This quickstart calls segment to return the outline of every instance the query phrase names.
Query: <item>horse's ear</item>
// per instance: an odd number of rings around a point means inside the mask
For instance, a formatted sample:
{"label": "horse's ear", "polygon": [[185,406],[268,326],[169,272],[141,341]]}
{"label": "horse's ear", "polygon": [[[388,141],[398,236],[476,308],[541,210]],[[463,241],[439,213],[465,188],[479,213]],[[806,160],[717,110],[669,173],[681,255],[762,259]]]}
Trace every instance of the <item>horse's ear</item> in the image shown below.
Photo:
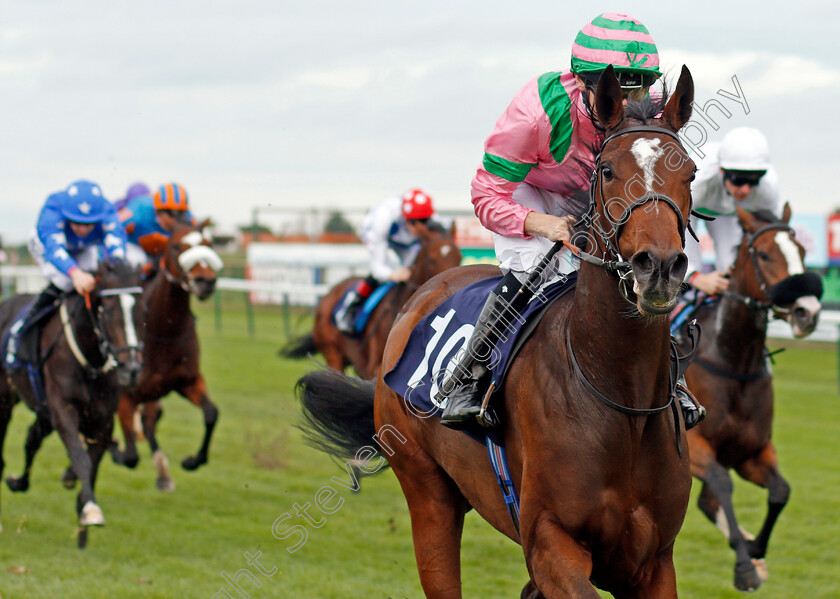
{"label": "horse's ear", "polygon": [[757,219],[749,212],[737,206],[736,205],[737,216],[743,230],[750,233],[754,232],[758,229],[759,225],[758,219]]}
{"label": "horse's ear", "polygon": [[450,236],[454,239],[455,239],[457,234],[456,222],[454,219],[449,229],[449,236]]}
{"label": "horse's ear", "polygon": [[693,79],[689,70],[684,64],[675,89],[671,95],[663,112],[662,118],[669,128],[675,132],[680,130],[690,119],[692,112],[692,105],[694,97],[694,88]]}
{"label": "horse's ear", "polygon": [[427,240],[431,236],[431,232],[427,225],[421,221],[415,220],[414,225],[419,235],[422,239]]}
{"label": "horse's ear", "polygon": [[602,127],[609,131],[617,129],[624,118],[624,108],[622,100],[622,91],[618,80],[615,74],[613,66],[609,65],[600,76],[595,93],[595,110],[597,118]]}
{"label": "horse's ear", "polygon": [[789,224],[792,214],[790,203],[786,202],[783,209],[782,220],[785,224]]}
{"label": "horse's ear", "polygon": [[199,224],[199,228],[203,230],[203,229],[212,225],[212,221],[210,218],[206,218]]}

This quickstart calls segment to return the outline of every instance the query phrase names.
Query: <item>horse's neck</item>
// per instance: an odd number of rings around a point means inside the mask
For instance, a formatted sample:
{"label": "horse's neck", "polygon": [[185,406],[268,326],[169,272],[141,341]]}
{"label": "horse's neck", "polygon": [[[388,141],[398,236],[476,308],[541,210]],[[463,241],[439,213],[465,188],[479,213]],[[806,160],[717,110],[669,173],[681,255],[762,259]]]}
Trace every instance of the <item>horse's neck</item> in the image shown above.
{"label": "horse's neck", "polygon": [[169,281],[162,269],[152,282],[149,294],[148,318],[146,324],[147,331],[158,338],[171,338],[178,337],[184,329],[192,320],[186,317],[190,312],[190,295],[176,282]]}
{"label": "horse's neck", "polygon": [[[669,330],[667,318],[653,320],[639,316],[636,306],[627,302],[618,292],[618,278],[598,267],[583,263],[580,270],[571,312],[568,334],[576,357],[589,380],[604,393],[620,399],[623,404],[649,408],[652,402],[658,404],[667,397],[664,393],[668,383]],[[652,381],[654,385],[638,385],[639,381]],[[639,389],[655,389],[654,393],[641,393]],[[604,368],[604,364],[610,364],[611,368]]]}
{"label": "horse's neck", "polygon": [[[751,370],[763,364],[768,321],[767,310],[752,308],[737,300],[724,296],[716,312],[713,332],[714,346],[719,358],[731,367],[739,370]],[[748,292],[744,287],[742,282],[736,279],[731,281],[730,290],[737,294],[746,296]]]}

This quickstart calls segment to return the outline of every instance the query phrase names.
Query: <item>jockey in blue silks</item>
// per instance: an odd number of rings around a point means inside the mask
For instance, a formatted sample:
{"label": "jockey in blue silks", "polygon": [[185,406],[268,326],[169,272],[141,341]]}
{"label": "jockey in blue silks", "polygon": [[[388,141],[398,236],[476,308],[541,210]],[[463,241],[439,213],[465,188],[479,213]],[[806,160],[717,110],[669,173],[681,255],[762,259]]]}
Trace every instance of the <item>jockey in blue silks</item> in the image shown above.
{"label": "jockey in blue silks", "polygon": [[80,180],[71,184],[66,190],[51,194],[48,198],[39,215],[35,233],[29,239],[28,248],[49,283],[36,300],[29,312],[27,320],[47,306],[55,302],[63,293],[75,289],[80,295],[92,291],[95,286],[95,279],[91,272],[97,270],[100,254],[109,261],[121,262],[125,260],[126,250],[126,234],[111,203],[104,196],[98,184],[84,180]]}

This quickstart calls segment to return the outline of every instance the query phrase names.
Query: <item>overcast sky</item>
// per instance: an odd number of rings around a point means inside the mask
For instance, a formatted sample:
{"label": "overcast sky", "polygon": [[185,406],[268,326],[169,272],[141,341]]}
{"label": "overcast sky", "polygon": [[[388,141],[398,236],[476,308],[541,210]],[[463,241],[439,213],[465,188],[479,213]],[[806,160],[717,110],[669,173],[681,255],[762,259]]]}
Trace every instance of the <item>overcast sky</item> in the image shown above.
{"label": "overcast sky", "polygon": [[[765,131],[785,196],[797,212],[824,212],[840,205],[835,189],[840,128],[837,113],[840,67],[833,56],[840,5],[836,0],[750,3],[722,2],[627,2],[599,7],[590,2],[426,0],[269,0],[19,1],[0,0],[0,234],[7,244],[26,238],[47,195],[80,177],[98,181],[109,198],[116,199],[137,179],[152,185],[175,179],[188,189],[194,214],[213,217],[223,231],[248,222],[256,206],[362,208],[413,186],[426,187],[441,208],[470,210],[469,184],[483,153],[483,141],[518,88],[537,73],[568,68],[571,42],[579,29],[601,11],[626,12],[645,22],[661,51],[664,68],[674,76],[685,62],[695,76],[697,102],[717,98],[733,113],[717,133],[706,125],[711,142],[733,126],[750,125]],[[732,77],[737,76],[751,112],[716,93],[720,88],[734,93]]]}

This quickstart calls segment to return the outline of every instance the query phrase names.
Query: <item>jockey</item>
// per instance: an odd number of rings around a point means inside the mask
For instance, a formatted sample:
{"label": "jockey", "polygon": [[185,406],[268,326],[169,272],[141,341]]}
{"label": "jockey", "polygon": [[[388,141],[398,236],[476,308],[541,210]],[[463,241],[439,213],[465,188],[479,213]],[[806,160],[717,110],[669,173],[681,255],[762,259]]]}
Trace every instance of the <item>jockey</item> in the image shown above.
{"label": "jockey", "polygon": [[685,252],[689,260],[686,281],[695,288],[709,295],[716,295],[727,289],[729,282],[726,273],[733,263],[743,234],[737,217],[736,206],[749,211],[764,209],[778,215],[782,204],[777,173],[770,162],[768,144],[764,135],[756,128],[740,127],[730,131],[719,146],[710,144],[709,151],[704,160],[699,161],[696,177],[692,185],[692,193],[695,211],[712,216],[716,219],[706,222],[706,228],[713,241],[716,255],[716,263],[713,272],[703,273],[700,246],[692,237],[687,236]]}
{"label": "jockey", "polygon": [[29,239],[28,248],[49,283],[38,297],[27,315],[27,322],[42,309],[56,301],[62,293],[74,289],[81,294],[91,292],[95,286],[95,279],[91,272],[96,270],[101,252],[107,260],[120,262],[126,259],[126,237],[113,206],[105,199],[99,186],[89,181],[80,180],[73,183],[65,190],[50,195],[40,213],[35,232]]}
{"label": "jockey", "polygon": [[[479,413],[488,380],[487,350],[500,338],[495,326],[499,314],[506,310],[520,311],[533,293],[518,293],[529,272],[558,241],[571,242],[573,224],[585,213],[588,203],[572,198],[585,195],[597,152],[605,136],[594,118],[594,91],[601,73],[612,63],[626,99],[639,100],[646,96],[649,88],[660,76],[658,51],[645,26],[630,16],[606,12],[597,17],[579,32],[572,47],[571,70],[545,73],[530,80],[515,96],[486,141],[484,158],[472,182],[472,201],[477,216],[484,226],[493,231],[496,255],[504,276],[485,304],[470,340],[484,345],[480,353],[467,341],[457,364],[442,382],[436,400],[449,399],[441,417],[442,424],[459,429]],[[699,421],[698,409],[687,396],[679,398],[688,428]],[[560,251],[560,269],[569,272],[575,268],[567,249]]]}
{"label": "jockey", "polygon": [[354,334],[354,323],[357,310],[378,286],[385,282],[406,282],[410,276],[410,268],[420,249],[420,242],[417,223],[426,223],[434,214],[432,198],[421,189],[411,189],[402,196],[395,196],[382,201],[371,209],[365,217],[362,226],[361,236],[370,254],[370,275],[361,281],[349,292],[336,312],[336,326],[342,331],[348,334]]}
{"label": "jockey", "polygon": [[133,199],[139,196],[147,195],[151,195],[151,191],[147,185],[141,182],[137,182],[132,184],[128,187],[124,198],[114,201],[114,206],[118,213]]}
{"label": "jockey", "polygon": [[131,265],[140,266],[147,264],[150,259],[162,255],[174,224],[178,221],[195,222],[189,210],[187,191],[176,183],[166,183],[157,188],[153,195],[144,194],[131,198],[119,212],[119,217],[124,226],[128,236],[127,259]]}

